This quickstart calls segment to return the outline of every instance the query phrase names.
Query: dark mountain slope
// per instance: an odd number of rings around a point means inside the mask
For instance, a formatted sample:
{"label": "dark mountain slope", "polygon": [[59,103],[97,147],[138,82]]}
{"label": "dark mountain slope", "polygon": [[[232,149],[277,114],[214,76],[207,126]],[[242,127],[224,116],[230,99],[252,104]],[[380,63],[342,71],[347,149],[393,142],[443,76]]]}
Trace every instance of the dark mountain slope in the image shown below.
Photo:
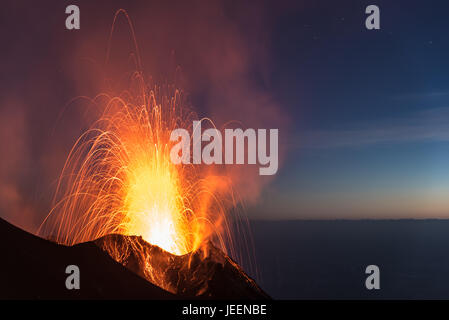
{"label": "dark mountain slope", "polygon": [[[197,251],[181,256],[176,256],[146,242],[140,237],[117,235],[110,235],[91,242],[82,243],[74,246],[63,246],[28,233],[0,219],[0,299],[181,299],[269,299],[268,295],[229,257],[210,243],[206,243]],[[65,272],[68,265],[77,265],[80,270],[80,290],[67,290],[65,283],[68,276]]]}
{"label": "dark mountain slope", "polygon": [[[13,226],[0,218],[0,299],[174,299],[174,295],[152,284],[133,273],[112,259],[92,242],[85,243],[70,247],[59,245],[35,236]],[[68,276],[65,272],[66,267],[73,264],[80,268],[80,290],[67,290],[64,282]]]}
{"label": "dark mountain slope", "polygon": [[220,299],[269,299],[268,295],[243,271],[241,267],[228,256],[210,242],[206,242],[196,251],[180,256],[174,255],[156,246],[149,244],[140,237],[118,235],[114,234],[106,236],[95,241],[97,245],[105,250],[115,260],[154,284],[183,298]]}

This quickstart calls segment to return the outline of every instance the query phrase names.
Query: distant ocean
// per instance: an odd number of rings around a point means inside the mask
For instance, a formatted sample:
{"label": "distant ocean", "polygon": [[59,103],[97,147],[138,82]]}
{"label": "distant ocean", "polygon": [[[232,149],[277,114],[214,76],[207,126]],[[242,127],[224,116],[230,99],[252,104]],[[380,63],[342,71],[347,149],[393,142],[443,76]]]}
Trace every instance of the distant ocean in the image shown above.
{"label": "distant ocean", "polygon": [[[257,261],[258,274],[252,273],[264,290],[275,299],[449,299],[449,220],[378,220],[338,221],[251,221]],[[365,286],[365,267],[374,264],[380,268],[380,290],[367,290]]]}

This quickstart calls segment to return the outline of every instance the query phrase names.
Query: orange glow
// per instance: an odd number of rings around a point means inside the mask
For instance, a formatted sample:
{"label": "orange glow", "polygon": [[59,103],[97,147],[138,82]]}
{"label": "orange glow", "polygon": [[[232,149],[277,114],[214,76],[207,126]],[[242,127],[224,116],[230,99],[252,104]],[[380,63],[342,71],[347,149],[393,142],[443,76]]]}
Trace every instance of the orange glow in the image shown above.
{"label": "orange glow", "polygon": [[54,207],[42,225],[58,242],[72,244],[95,239],[110,233],[142,236],[146,241],[176,255],[182,255],[197,249],[204,241],[212,237],[217,238],[222,248],[226,250],[226,241],[222,238],[223,223],[226,219],[224,203],[217,194],[230,188],[225,177],[217,178],[210,172],[201,174],[191,166],[173,164],[170,159],[170,151],[172,144],[169,140],[171,131],[183,125],[190,117],[183,106],[182,92],[170,86],[164,88],[156,87],[146,92],[142,76],[136,72],[133,82],[133,90],[127,91],[121,97],[107,98],[104,94],[96,97],[92,102],[99,106],[103,100],[107,101],[100,118],[78,140],[72,149],[64,167],[57,189]]}
{"label": "orange glow", "polygon": [[[196,117],[188,108],[182,91],[172,85],[157,86],[145,82],[142,72],[136,71],[130,77],[129,88],[116,97],[103,93],[92,99],[87,98],[94,111],[99,112],[97,119],[78,139],[70,151],[58,181],[52,209],[41,225],[38,233],[64,244],[71,245],[100,238],[109,234],[135,235],[175,255],[182,255],[196,250],[208,240],[213,240],[216,245],[227,254],[235,255],[229,218],[229,209],[239,207],[234,197],[230,179],[214,172],[214,168],[171,163],[170,152],[173,143],[169,141],[171,132],[178,128],[192,129],[192,120]],[[113,23],[121,12],[128,20],[132,35],[135,40],[132,24],[124,10],[118,10]],[[136,42],[136,68],[141,70]]]}
{"label": "orange glow", "polygon": [[103,151],[107,154],[101,161],[110,164],[106,172],[114,174],[102,177],[100,187],[100,193],[105,192],[104,196],[97,196],[99,211],[109,210],[109,195],[116,193],[120,198],[119,204],[112,215],[120,219],[116,227],[118,232],[128,235],[141,235],[146,241],[177,255],[185,254],[193,249],[192,234],[191,230],[197,222],[191,210],[187,207],[188,199],[185,198],[181,183],[182,169],[172,164],[169,157],[169,136],[171,128],[170,122],[163,121],[161,106],[157,104],[154,98],[150,98],[150,112],[147,106],[131,107],[121,102],[123,109],[128,111],[114,113],[110,119],[107,127],[99,137],[98,146],[103,145],[102,138],[109,147]]}

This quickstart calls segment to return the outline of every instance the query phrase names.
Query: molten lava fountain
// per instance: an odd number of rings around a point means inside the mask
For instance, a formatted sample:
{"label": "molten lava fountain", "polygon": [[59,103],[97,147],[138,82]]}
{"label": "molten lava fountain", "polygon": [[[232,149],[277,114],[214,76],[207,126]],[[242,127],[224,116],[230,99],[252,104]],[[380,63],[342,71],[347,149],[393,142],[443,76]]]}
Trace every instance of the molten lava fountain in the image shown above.
{"label": "molten lava fountain", "polygon": [[[101,238],[111,234],[131,236],[140,236],[147,242],[177,256],[193,253],[210,239],[225,253],[234,253],[232,238],[226,211],[236,205],[229,180],[225,177],[214,175],[210,170],[190,165],[174,165],[170,159],[170,133],[177,128],[191,126],[193,113],[187,111],[184,105],[185,100],[181,91],[172,86],[147,88],[141,74],[136,72],[133,77],[131,88],[119,96],[112,98],[102,94],[91,100],[102,112],[100,117],[76,142],[69,154],[58,182],[53,208],[42,225],[40,233],[66,245],[72,245]],[[103,248],[115,259],[120,262],[130,254],[129,249],[138,250],[142,245],[123,246],[109,245],[101,242]],[[146,277],[165,287],[155,274],[152,265]]]}
{"label": "molten lava fountain", "polygon": [[[170,137],[172,130],[179,128],[190,130],[196,115],[188,109],[183,92],[174,85],[149,85],[144,79],[142,72],[138,71],[131,76],[129,88],[116,97],[103,93],[88,101],[98,113],[97,119],[77,140],[68,156],[57,184],[53,208],[42,224],[39,233],[63,244],[70,245],[102,238],[98,244],[117,261],[129,267],[131,257],[138,257],[139,270],[133,270],[161,287],[176,293],[178,289],[171,284],[180,280],[167,279],[164,274],[168,267],[182,269],[190,268],[193,260],[204,260],[210,252],[214,252],[215,245],[224,252],[229,266],[234,264],[225,254],[237,257],[228,216],[231,209],[238,207],[229,179],[225,176],[216,174],[210,167],[197,166],[172,163],[170,159],[171,142]],[[126,12],[119,10],[115,17],[122,13],[126,16],[134,39],[134,32]],[[114,234],[123,235],[123,240],[108,236]],[[137,53],[137,69],[141,70],[140,59]],[[166,252],[163,259],[157,257],[159,252]],[[188,258],[177,259],[177,255]],[[238,235],[244,238],[247,233]]]}
{"label": "molten lava fountain", "polygon": [[170,133],[188,122],[192,115],[183,106],[184,100],[182,92],[171,86],[147,88],[140,73],[135,73],[133,81],[133,88],[118,97],[110,98],[103,94],[91,101],[100,107],[105,99],[102,116],[77,140],[69,155],[58,183],[54,206],[43,225],[44,229],[51,227],[52,236],[59,242],[70,245],[99,238],[108,234],[138,235],[148,242],[176,255],[181,255],[194,251],[209,238],[216,238],[224,251],[231,244],[226,232],[226,202],[234,203],[229,182],[226,178],[212,175],[190,165],[174,165],[170,159]]}

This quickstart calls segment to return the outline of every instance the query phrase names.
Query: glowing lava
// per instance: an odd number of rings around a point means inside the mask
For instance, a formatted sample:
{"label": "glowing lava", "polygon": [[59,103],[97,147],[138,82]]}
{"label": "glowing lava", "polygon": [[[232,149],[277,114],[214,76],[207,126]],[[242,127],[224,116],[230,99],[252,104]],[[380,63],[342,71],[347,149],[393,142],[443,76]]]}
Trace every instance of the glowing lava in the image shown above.
{"label": "glowing lava", "polygon": [[[146,82],[141,71],[136,71],[130,76],[129,87],[118,95],[100,94],[89,101],[92,110],[99,112],[95,116],[96,121],[80,136],[70,151],[58,181],[52,209],[40,226],[39,234],[68,245],[94,240],[110,234],[135,235],[175,255],[182,255],[196,250],[209,239],[225,253],[235,256],[233,237],[227,215],[230,209],[238,207],[228,177],[216,174],[213,169],[183,164],[174,165],[170,159],[170,150],[174,143],[169,140],[172,130],[179,128],[191,129],[195,114],[188,110],[182,91],[172,85],[157,86]],[[115,14],[111,35],[118,15],[122,13],[127,17],[134,42],[135,38],[131,22],[123,9]],[[137,69],[142,71],[136,43]]]}
{"label": "glowing lava", "polygon": [[190,228],[188,214],[188,210],[185,206],[183,199],[179,174],[176,167],[169,161],[165,147],[158,151],[158,144],[145,147],[130,144],[134,155],[126,169],[126,183],[125,190],[123,226],[125,234],[134,235],[140,235],[148,242],[156,245],[172,253],[179,255],[189,252],[193,246],[189,239]]}
{"label": "glowing lava", "polygon": [[[173,164],[170,159],[170,132],[184,123],[182,119],[190,118],[183,107],[182,93],[173,87],[146,89],[141,76],[134,77],[134,90],[127,91],[121,97],[109,98],[99,94],[92,102],[103,107],[101,117],[78,140],[70,152],[59,181],[56,194],[54,207],[43,224],[44,233],[49,234],[60,243],[71,244],[92,240],[113,233],[142,236],[148,242],[176,255],[182,255],[197,249],[207,238],[216,237],[223,251],[230,244],[221,233],[222,223],[226,221],[224,205],[215,192],[223,188],[227,189],[225,180],[215,178],[212,174],[202,176],[191,166]],[[105,107],[100,102],[106,99]]]}

